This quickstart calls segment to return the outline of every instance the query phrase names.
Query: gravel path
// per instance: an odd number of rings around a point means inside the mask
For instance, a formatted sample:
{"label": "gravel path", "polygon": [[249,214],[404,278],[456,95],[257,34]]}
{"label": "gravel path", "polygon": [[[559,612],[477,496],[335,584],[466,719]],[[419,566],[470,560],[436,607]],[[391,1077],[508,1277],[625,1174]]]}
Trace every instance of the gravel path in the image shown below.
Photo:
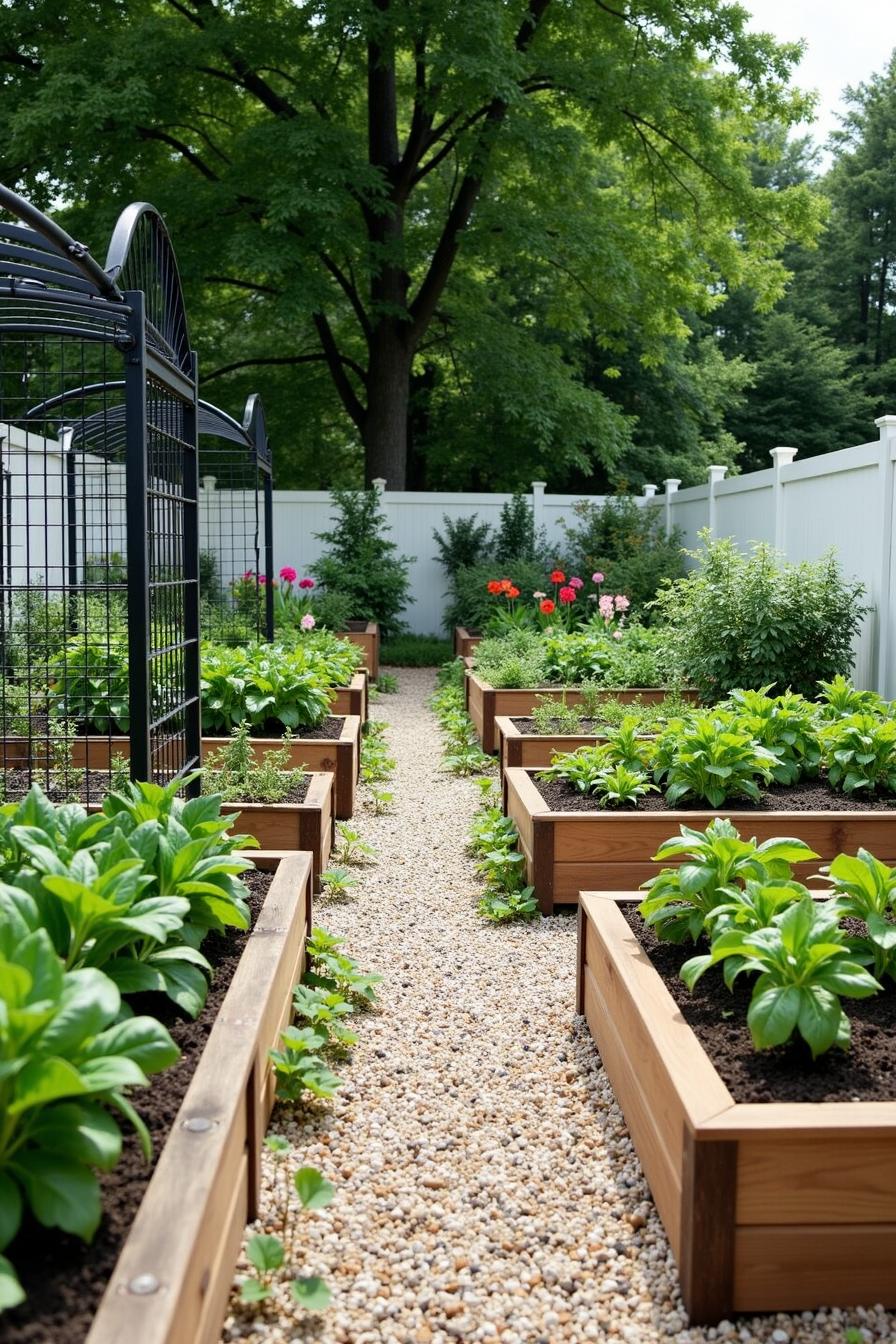
{"label": "gravel path", "polygon": [[433,1344],[500,1339],[501,1344],[562,1344],[611,1338],[634,1344],[728,1340],[844,1344],[846,1327],[860,1327],[866,1340],[896,1340],[896,1316],[879,1309],[743,1319],[711,1329],[689,1329],[676,1286],[675,1266],[617,1107],[588,1034],[574,1026],[575,919],[566,913],[530,925],[488,926],[474,913],[479,886],[464,847],[478,792],[470,782],[441,774],[435,720],[425,704],[434,684],[432,672],[399,670],[400,694],[379,699],[374,714],[390,725],[389,742],[397,761],[392,814],[379,817],[360,811],[354,822],[379,853],[379,863],[365,867],[349,901],[317,903],[316,922],[347,939],[346,949],[367,970],[384,974],[379,1011],[359,1019],[360,1040],[335,1101],[312,1109],[278,1108],[271,1128],[294,1143],[297,1164],[317,1165],[338,1189],[330,1208],[302,1219],[297,1243],[301,1272],[323,1274],[335,1294],[332,1306],[318,1318],[303,1317],[283,1295],[261,1315],[242,1308],[227,1323],[223,1339],[318,1340],[323,1344]]}

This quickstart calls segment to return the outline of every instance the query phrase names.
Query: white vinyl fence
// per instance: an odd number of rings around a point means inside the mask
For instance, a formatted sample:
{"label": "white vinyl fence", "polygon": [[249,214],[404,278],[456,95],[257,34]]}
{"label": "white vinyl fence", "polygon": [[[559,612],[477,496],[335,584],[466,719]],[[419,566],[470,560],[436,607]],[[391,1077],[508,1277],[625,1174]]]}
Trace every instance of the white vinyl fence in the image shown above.
{"label": "white vinyl fence", "polygon": [[[878,419],[879,440],[797,462],[794,448],[774,448],[771,468],[726,479],[726,467],[710,466],[706,484],[681,490],[676,479],[645,487],[641,501],[664,508],[667,529],[680,528],[684,547],[693,550],[704,527],[719,536],[732,536],[745,549],[753,540],[773,543],[793,562],[818,558],[833,546],[845,572],[865,583],[872,613],[866,620],[857,646],[855,676],[860,685],[879,688],[887,697],[896,697],[896,633],[891,594],[896,592],[893,528],[896,415]],[[494,526],[508,494],[390,492],[381,481],[383,509],[400,552],[416,557],[410,569],[414,602],[405,615],[411,630],[426,634],[440,629],[447,581],[437,561],[433,530],[443,530],[443,517],[476,516]],[[276,569],[287,563],[307,573],[323,546],[313,535],[327,529],[333,511],[328,492],[274,491],[274,546]],[[536,524],[562,549],[562,519],[573,521],[572,507],[582,495],[546,495],[544,483],[534,482],[531,495]],[[604,497],[591,496],[589,501],[600,504]]]}

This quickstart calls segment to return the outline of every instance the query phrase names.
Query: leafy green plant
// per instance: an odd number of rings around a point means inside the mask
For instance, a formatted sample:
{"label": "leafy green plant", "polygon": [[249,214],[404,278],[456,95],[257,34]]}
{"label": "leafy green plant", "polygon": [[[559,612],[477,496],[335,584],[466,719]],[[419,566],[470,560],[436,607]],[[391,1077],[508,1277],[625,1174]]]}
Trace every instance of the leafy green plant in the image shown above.
{"label": "leafy green plant", "polygon": [[28,685],[15,682],[6,678],[0,672],[0,736],[26,736],[29,732],[31,712],[42,705],[42,698],[33,704]]}
{"label": "leafy green plant", "polygon": [[735,718],[718,712],[695,714],[689,719],[677,721],[666,730],[672,744],[671,757],[666,765],[664,755],[658,754],[654,779],[664,779],[666,802],[672,806],[683,799],[703,799],[713,808],[721,807],[731,797],[745,797],[758,802],[761,796],[759,784],[770,780],[777,761],[774,753],[759,745],[749,733],[741,728]]}
{"label": "leafy green plant", "polygon": [[623,764],[618,764],[602,773],[598,778],[596,793],[601,807],[634,807],[646,793],[657,790],[642,770],[632,769]]}
{"label": "leafy green plant", "polygon": [[896,720],[879,718],[870,713],[857,713],[831,720],[821,731],[823,759],[831,786],[846,793],[871,792],[896,793]]}
{"label": "leafy green plant", "polygon": [[331,495],[336,512],[331,529],[315,536],[327,544],[327,549],[315,565],[312,571],[326,590],[340,592],[350,601],[352,619],[379,620],[384,640],[404,629],[401,614],[412,599],[410,595],[409,566],[414,558],[398,554],[396,545],[386,538],[389,528],[382,510],[379,492],[372,488],[364,491],[333,489]]}
{"label": "leafy green plant", "polygon": [[[332,1202],[336,1190],[315,1167],[302,1167],[291,1174],[285,1158],[291,1150],[288,1141],[275,1135],[265,1139],[265,1146],[281,1167],[281,1199],[278,1222],[283,1236],[267,1233],[256,1233],[249,1237],[246,1246],[246,1256],[255,1272],[240,1282],[240,1298],[243,1303],[255,1305],[268,1301],[272,1297],[275,1284],[281,1280],[293,1259],[295,1230],[293,1214],[292,1193],[296,1194],[302,1209],[308,1212],[326,1207]],[[323,1311],[331,1302],[331,1293],[324,1280],[317,1276],[298,1276],[291,1278],[289,1285],[293,1300],[308,1311]]]}
{"label": "leafy green plant", "polygon": [[360,772],[362,782],[369,785],[388,782],[395,770],[395,758],[390,755],[388,745],[385,739],[385,724],[369,719],[362,736]]}
{"label": "leafy green plant", "polygon": [[784,884],[792,879],[792,864],[814,860],[819,856],[800,840],[787,837],[769,839],[758,846],[755,839],[744,840],[734,825],[726,818],[716,818],[702,831],[682,825],[679,834],[665,841],[654,856],[654,861],[664,863],[671,859],[681,860],[677,866],[665,868],[643,885],[648,893],[639,907],[640,914],[662,940],[678,943],[689,937],[696,942],[717,909],[738,895],[739,885],[751,881]]}
{"label": "leafy green plant", "polygon": [[331,867],[320,873],[320,880],[323,894],[328,898],[337,900],[346,898],[352,889],[358,885],[358,879],[348,869],[340,867]]}
{"label": "leafy green plant", "polygon": [[399,685],[397,677],[393,674],[381,672],[375,684],[377,690],[383,694],[396,694],[399,689]]}
{"label": "leafy green plant", "polygon": [[834,1046],[849,1048],[850,1024],[840,1002],[841,997],[864,998],[878,992],[882,986],[853,958],[839,925],[839,913],[831,902],[816,902],[807,890],[802,899],[775,915],[769,927],[747,931],[736,928],[726,929],[712,940],[711,952],[692,958],[681,968],[681,976],[690,989],[713,964],[732,962],[725,977],[730,986],[741,973],[757,974],[747,1018],[756,1049],[767,1049],[787,1043],[795,1032],[808,1044],[814,1059]]}
{"label": "leafy green plant", "polygon": [[294,987],[293,998],[296,1019],[307,1022],[317,1033],[324,1033],[324,1049],[335,1050],[341,1054],[347,1048],[357,1042],[357,1036],[346,1024],[344,1019],[354,1013],[354,1006],[339,989],[320,988],[303,983]]}
{"label": "leafy green plant", "polygon": [[478,523],[476,514],[453,519],[447,515],[443,515],[444,535],[434,528],[433,535],[437,550],[437,559],[450,579],[454,579],[460,569],[484,560],[489,554],[492,528],[486,523]]}
{"label": "leafy green plant", "polygon": [[545,685],[548,674],[548,656],[545,643],[540,634],[533,631],[521,630],[511,632],[500,638],[492,637],[483,639],[474,651],[473,662],[476,673],[487,683],[498,688],[513,688]]}
{"label": "leafy green plant", "polygon": [[515,919],[529,920],[537,915],[538,907],[533,895],[534,889],[525,885],[525,858],[518,848],[518,832],[512,819],[504,816],[501,807],[489,801],[490,789],[488,793],[482,788],[482,805],[473,818],[470,837],[470,850],[477,859],[476,870],[485,880],[485,888],[477,906],[478,912],[491,922],[499,923]]}
{"label": "leafy green plant", "polygon": [[[152,1017],[121,1017],[120,990],[106,975],[92,967],[66,971],[45,928],[32,929],[9,902],[0,925],[0,1245],[2,1252],[18,1233],[26,1208],[43,1227],[60,1229],[90,1242],[101,1218],[100,1186],[95,1170],[111,1170],[119,1160],[122,1141],[116,1110],[135,1128],[147,1160],[151,1152],[148,1132],[129,1098],[129,1088],[146,1085],[149,1076],[174,1063],[180,1054],[164,1027]],[[3,1275],[5,1300],[16,1297],[16,1285],[7,1260]]]}
{"label": "leafy green plant", "polygon": [[380,789],[373,784],[368,785],[368,796],[374,815],[382,815],[389,812],[395,796],[392,791]]}
{"label": "leafy green plant", "polygon": [[374,847],[363,839],[360,833],[345,820],[336,824],[337,845],[336,850],[340,861],[347,864],[359,864],[376,858],[376,851]]}
{"label": "leafy green plant", "polygon": [[538,916],[538,904],[534,896],[534,887],[528,886],[512,891],[487,890],[480,899],[477,906],[478,913],[491,923],[505,923],[516,919],[527,921]]}
{"label": "leafy green plant", "polygon": [[310,1027],[287,1026],[281,1033],[281,1048],[268,1051],[274,1067],[277,1097],[284,1101],[297,1102],[302,1100],[306,1092],[325,1100],[333,1097],[341,1084],[340,1078],[328,1067],[321,1054],[328,1042],[327,1032]]}
{"label": "leafy green plant", "polygon": [[86,632],[67,639],[49,659],[47,664],[49,684],[48,703],[52,712],[101,735],[112,733],[127,734],[130,726],[129,707],[130,692],[127,641],[124,635],[111,633],[107,636],[92,636]]}
{"label": "leafy green plant", "polygon": [[444,639],[435,635],[400,634],[383,641],[381,648],[381,662],[386,665],[397,667],[440,667],[451,655],[451,645]]}
{"label": "leafy green plant", "polygon": [[875,977],[880,980],[885,976],[896,979],[896,870],[883,863],[864,848],[859,848],[856,857],[839,854],[830,865],[822,870],[832,881],[835,907],[842,918],[852,918],[864,921],[868,936],[850,939],[850,944],[861,960],[872,965]]}
{"label": "leafy green plant", "polygon": [[835,719],[860,714],[883,715],[887,713],[889,706],[877,692],[869,690],[859,690],[853,686],[852,682],[841,674],[838,674],[829,681],[820,680],[818,684],[819,688],[820,714],[824,719]]}
{"label": "leafy green plant", "polygon": [[701,535],[702,550],[690,553],[698,567],[661,589],[651,608],[664,626],[669,655],[681,678],[698,689],[705,700],[719,700],[734,688],[755,689],[766,686],[813,696],[818,682],[849,671],[853,661],[853,643],[868,608],[863,604],[864,586],[843,576],[832,552],[818,561],[790,565],[767,544],[755,543],[745,556],[730,538],[713,539],[706,530]]}
{"label": "leafy green plant", "polygon": [[361,972],[353,959],[340,950],[345,940],[328,933],[316,925],[305,943],[310,964],[303,977],[303,983],[312,987],[339,993],[362,1008],[370,1008],[376,1001],[376,987],[383,981],[380,975]]}
{"label": "leafy green plant", "polygon": [[202,731],[211,734],[228,733],[245,722],[255,727],[271,725],[292,729],[317,726],[327,715],[330,702],[329,689],[333,684],[304,652],[301,646],[290,649],[280,645],[250,645],[244,648],[204,645],[202,656]]}
{"label": "leafy green plant", "polygon": [[203,788],[211,792],[210,783],[214,780],[215,790],[224,800],[271,804],[281,802],[291,797],[306,778],[304,768],[291,766],[293,733],[286,729],[281,747],[264,749],[260,762],[256,758],[251,740],[248,722],[244,722],[231,729],[231,739],[224,747],[207,755],[203,775]]}
{"label": "leafy green plant", "polygon": [[551,766],[538,773],[540,779],[564,781],[582,794],[593,794],[597,790],[600,779],[611,766],[610,757],[606,745],[599,744],[592,746],[584,746],[573,752],[554,755]]}
{"label": "leafy green plant", "polygon": [[761,745],[774,753],[778,761],[772,771],[773,781],[792,786],[805,777],[817,777],[821,756],[821,748],[814,707],[801,696],[789,691],[775,697],[769,696],[770,686],[756,690],[733,690],[726,705],[737,715],[737,722]]}
{"label": "leafy green plant", "polygon": [[579,708],[567,704],[565,694],[560,702],[544,696],[538,696],[531,715],[536,732],[540,735],[579,735],[583,731],[582,714]]}
{"label": "leafy green plant", "polygon": [[659,506],[640,503],[633,497],[626,495],[607,499],[601,505],[588,500],[577,501],[572,507],[573,523],[564,525],[566,551],[575,572],[585,575],[596,571],[604,574],[605,591],[625,593],[630,597],[634,610],[643,611],[664,582],[679,578],[683,573],[683,556],[680,531],[676,529],[666,538],[663,510]]}

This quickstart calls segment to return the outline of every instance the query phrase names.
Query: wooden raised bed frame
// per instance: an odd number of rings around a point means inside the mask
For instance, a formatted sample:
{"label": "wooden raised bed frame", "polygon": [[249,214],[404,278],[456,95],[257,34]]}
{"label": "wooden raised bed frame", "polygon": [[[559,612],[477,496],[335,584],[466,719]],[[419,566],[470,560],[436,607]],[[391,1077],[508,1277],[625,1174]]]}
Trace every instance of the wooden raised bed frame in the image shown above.
{"label": "wooden raised bed frame", "polygon": [[346,631],[341,632],[341,637],[361,648],[365,657],[365,666],[371,680],[375,682],[379,678],[380,664],[380,646],[381,640],[379,624],[375,621],[354,620],[348,622]]}
{"label": "wooden raised bed frame", "polygon": [[369,682],[366,670],[360,669],[352,678],[348,686],[332,688],[331,715],[345,715],[358,716],[362,724],[366,723],[368,716]]}
{"label": "wooden raised bed frame", "polygon": [[678,833],[681,824],[701,831],[719,815],[730,819],[743,836],[763,841],[774,836],[797,835],[821,856],[818,861],[793,866],[798,878],[817,872],[818,862],[830,862],[838,854],[864,846],[885,863],[896,864],[896,811],[832,811],[816,812],[740,811],[735,809],[651,812],[552,812],[538,791],[529,770],[512,767],[504,772],[504,809],[518,827],[520,847],[526,858],[527,883],[533,886],[542,913],[551,914],[556,904],[576,904],[580,891],[633,891],[661,869],[651,858],[665,839]]}
{"label": "wooden raised bed frame", "polygon": [[320,891],[320,875],[328,865],[334,837],[333,776],[326,773],[311,773],[305,799],[300,803],[282,803],[270,804],[234,802],[221,803],[222,814],[237,815],[236,830],[250,835],[257,840],[262,854],[307,851],[312,857],[314,890]]}
{"label": "wooden raised bed frame", "polygon": [[462,626],[455,626],[453,636],[453,642],[454,656],[466,658],[470,656],[475,648],[481,641],[484,636],[480,633],[475,633]]}
{"label": "wooden raised bed frame", "polygon": [[[512,718],[506,715],[496,715],[495,728],[499,761],[502,770],[512,767],[535,768],[547,768],[556,754],[573,752],[583,747],[593,746],[606,740],[603,735],[589,734],[578,735],[564,734],[524,734],[516,726]],[[530,717],[518,715],[514,717]]]}
{"label": "wooden raised bed frame", "polygon": [[[494,753],[498,746],[495,720],[497,716],[517,717],[530,715],[541,696],[561,703],[565,697],[567,705],[576,706],[581,703],[582,693],[579,689],[552,686],[504,689],[495,688],[480,678],[471,668],[466,672],[465,706],[476,728],[483,750],[488,753]],[[654,704],[663,701],[669,694],[668,688],[608,688],[598,694],[601,700],[613,699],[622,703],[640,702]],[[683,692],[684,698],[696,698],[695,692]]]}
{"label": "wooden raised bed frame", "polygon": [[268,1054],[292,1016],[292,991],[304,968],[304,939],[311,926],[311,863],[306,853],[282,859],[146,1191],[95,1316],[85,1344],[218,1344],[245,1226],[257,1216],[263,1142],[274,1099],[275,1081]]}
{"label": "wooden raised bed frame", "polygon": [[585,892],[580,905],[577,1011],[584,1014],[624,1115],[679,1268],[682,1293],[692,1324],[713,1324],[737,1312],[798,1311],[896,1302],[896,1102],[737,1104],[622,915],[617,901],[634,897]]}

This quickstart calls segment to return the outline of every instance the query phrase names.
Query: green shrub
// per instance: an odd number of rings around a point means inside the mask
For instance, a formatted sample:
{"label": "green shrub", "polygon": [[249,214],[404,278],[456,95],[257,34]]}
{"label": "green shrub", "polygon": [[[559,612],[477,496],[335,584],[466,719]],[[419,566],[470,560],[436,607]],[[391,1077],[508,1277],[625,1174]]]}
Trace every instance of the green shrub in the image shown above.
{"label": "green shrub", "polygon": [[438,552],[438,560],[452,582],[460,569],[474,565],[484,560],[490,554],[491,528],[487,523],[478,523],[476,514],[455,519],[443,514],[444,537],[437,529],[432,533]]}
{"label": "green shrub", "polygon": [[666,539],[663,510],[659,506],[639,504],[630,496],[619,496],[598,504],[585,500],[579,501],[572,507],[577,521],[572,525],[564,524],[566,556],[573,571],[586,579],[595,572],[604,573],[604,592],[627,594],[634,610],[642,614],[664,582],[679,578],[685,572],[680,531],[676,530]]}
{"label": "green shrub", "polygon": [[817,561],[791,565],[766,544],[755,543],[747,555],[740,553],[732,539],[712,539],[706,530],[701,535],[703,550],[691,553],[699,567],[660,591],[652,608],[662,621],[670,656],[682,679],[696,686],[706,700],[718,700],[734,688],[757,689],[766,686],[814,697],[819,682],[849,671],[853,662],[853,643],[867,608],[861,601],[865,586],[843,576],[832,553]]}
{"label": "green shrub", "polygon": [[130,722],[130,695],[128,649],[126,636],[122,633],[105,636],[75,635],[65,642],[61,650],[48,660],[48,670],[50,685],[48,701],[53,712],[99,734],[128,734]]}
{"label": "green shrub", "polygon": [[440,667],[453,656],[450,643],[435,635],[424,635],[404,634],[392,637],[381,644],[381,663],[387,666],[410,667]]}
{"label": "green shrub", "polygon": [[312,571],[328,593],[339,593],[351,603],[350,619],[378,620],[384,638],[400,632],[406,627],[399,617],[411,600],[408,567],[413,558],[397,554],[397,546],[383,535],[389,530],[382,512],[379,492],[375,489],[360,491],[333,489],[332,495],[336,509],[333,528],[315,537],[327,543],[328,549],[316,563]]}
{"label": "green shrub", "polygon": [[544,640],[538,633],[522,630],[497,638],[484,638],[474,651],[474,666],[478,675],[493,686],[500,688],[511,688],[544,685],[547,677],[549,662]]}
{"label": "green shrub", "polygon": [[456,571],[442,621],[446,630],[451,630],[460,624],[471,630],[483,630],[495,609],[495,598],[487,591],[488,582],[496,578],[510,577],[528,601],[533,591],[545,591],[545,565],[539,560],[514,558],[504,566],[496,560],[481,561],[475,564],[463,566]]}

